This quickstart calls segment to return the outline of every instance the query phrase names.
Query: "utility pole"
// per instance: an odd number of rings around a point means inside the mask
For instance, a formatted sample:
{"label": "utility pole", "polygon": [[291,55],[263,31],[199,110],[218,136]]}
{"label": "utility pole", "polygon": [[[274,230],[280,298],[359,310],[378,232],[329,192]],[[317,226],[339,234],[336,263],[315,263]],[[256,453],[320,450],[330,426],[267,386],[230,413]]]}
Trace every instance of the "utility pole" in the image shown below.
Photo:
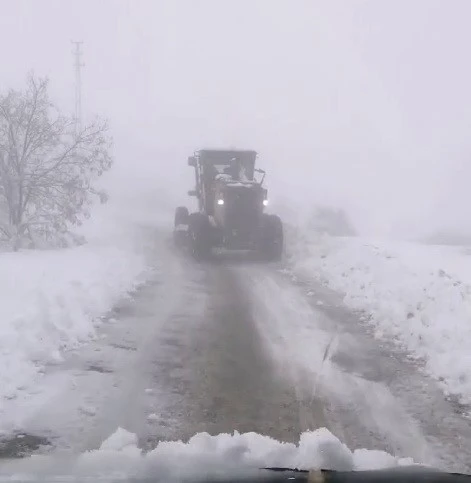
{"label": "utility pole", "polygon": [[81,129],[82,121],[82,101],[81,68],[85,65],[81,61],[81,57],[83,54],[81,50],[81,47],[83,43],[82,41],[75,41],[71,42],[75,45],[74,55],[75,79],[75,135],[77,136]]}

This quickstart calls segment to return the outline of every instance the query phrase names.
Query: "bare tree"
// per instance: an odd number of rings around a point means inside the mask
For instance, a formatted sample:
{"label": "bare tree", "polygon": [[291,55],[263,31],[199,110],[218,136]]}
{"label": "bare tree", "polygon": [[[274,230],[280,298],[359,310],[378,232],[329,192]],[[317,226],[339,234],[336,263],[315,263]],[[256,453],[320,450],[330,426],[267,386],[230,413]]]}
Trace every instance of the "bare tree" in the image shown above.
{"label": "bare tree", "polygon": [[38,237],[51,239],[67,232],[72,225],[80,224],[82,219],[88,216],[94,195],[105,200],[105,193],[95,190],[93,183],[102,173],[111,167],[112,161],[109,151],[111,142],[107,134],[106,122],[96,122],[75,133],[74,120],[61,115],[48,98],[48,79],[38,79],[31,75],[27,79],[27,87],[25,91],[12,90],[0,97],[0,235],[11,242],[16,250],[26,238],[32,243]]}

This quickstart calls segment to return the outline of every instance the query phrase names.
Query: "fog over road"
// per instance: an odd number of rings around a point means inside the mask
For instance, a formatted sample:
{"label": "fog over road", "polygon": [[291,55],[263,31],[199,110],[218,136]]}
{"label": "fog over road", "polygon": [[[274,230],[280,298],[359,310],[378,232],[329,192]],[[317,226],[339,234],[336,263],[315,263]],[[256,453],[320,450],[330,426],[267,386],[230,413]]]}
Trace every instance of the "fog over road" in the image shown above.
{"label": "fog over road", "polygon": [[325,426],[352,448],[384,449],[392,453],[450,469],[471,471],[471,425],[462,408],[444,398],[434,381],[421,374],[420,369],[396,348],[381,344],[373,338],[358,316],[344,308],[340,297],[312,281],[298,279],[282,264],[261,264],[239,257],[218,255],[209,263],[196,263],[184,254],[175,252],[165,235],[155,241],[152,276],[132,297],[114,309],[101,326],[96,340],[66,354],[64,361],[48,367],[37,390],[6,405],[16,421],[11,435],[4,436],[2,454],[8,456],[54,448],[81,451],[96,448],[119,427],[137,434],[141,448],[152,448],[160,440],[187,439],[196,433],[206,431],[212,434],[253,431],[295,443],[303,431]]}

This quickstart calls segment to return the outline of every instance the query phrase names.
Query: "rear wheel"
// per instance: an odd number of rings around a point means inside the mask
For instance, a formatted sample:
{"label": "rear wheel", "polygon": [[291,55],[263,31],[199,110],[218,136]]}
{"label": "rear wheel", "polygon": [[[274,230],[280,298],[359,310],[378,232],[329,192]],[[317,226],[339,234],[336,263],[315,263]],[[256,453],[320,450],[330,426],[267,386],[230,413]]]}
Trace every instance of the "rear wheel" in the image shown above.
{"label": "rear wheel", "polygon": [[189,216],[189,232],[190,250],[193,257],[198,260],[208,259],[210,257],[212,248],[211,237],[211,225],[208,216],[202,213],[194,213]]}
{"label": "rear wheel", "polygon": [[263,258],[264,259],[270,261],[277,261],[282,258],[283,250],[283,228],[281,220],[277,215],[270,215],[264,214],[263,216],[260,245],[260,252]]}

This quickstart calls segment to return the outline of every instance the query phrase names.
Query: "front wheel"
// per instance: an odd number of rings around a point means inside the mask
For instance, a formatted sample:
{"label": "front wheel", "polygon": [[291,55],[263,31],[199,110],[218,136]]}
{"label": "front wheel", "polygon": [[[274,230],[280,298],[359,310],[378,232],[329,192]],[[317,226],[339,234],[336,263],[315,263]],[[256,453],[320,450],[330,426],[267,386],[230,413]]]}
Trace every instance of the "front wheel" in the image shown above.
{"label": "front wheel", "polygon": [[187,242],[188,231],[189,217],[189,213],[187,207],[177,207],[175,212],[174,223],[174,228],[173,237],[174,243],[176,247],[180,248],[185,246]]}
{"label": "front wheel", "polygon": [[281,219],[276,215],[270,215],[264,214],[263,216],[261,229],[260,252],[263,258],[268,261],[277,261],[281,260],[283,252],[283,245],[284,241],[283,232],[283,227]]}
{"label": "front wheel", "polygon": [[212,248],[211,239],[211,225],[207,216],[202,213],[192,213],[189,218],[189,227],[188,234],[189,232],[190,249],[192,256],[197,260],[202,260],[210,258]]}
{"label": "front wheel", "polygon": [[182,226],[188,225],[189,221],[189,212],[187,208],[181,206],[176,208],[175,212],[174,223],[174,227],[176,228]]}

